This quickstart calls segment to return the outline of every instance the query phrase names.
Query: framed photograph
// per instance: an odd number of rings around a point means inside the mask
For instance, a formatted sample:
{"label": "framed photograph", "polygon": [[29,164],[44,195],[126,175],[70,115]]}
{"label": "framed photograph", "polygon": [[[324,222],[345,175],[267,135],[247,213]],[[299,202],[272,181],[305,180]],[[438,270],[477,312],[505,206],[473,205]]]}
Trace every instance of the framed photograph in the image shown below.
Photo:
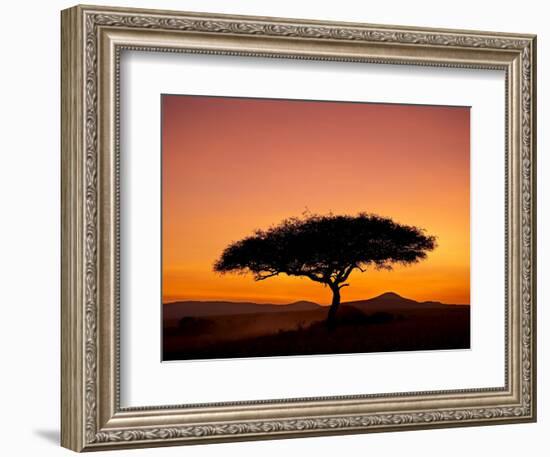
{"label": "framed photograph", "polygon": [[78,451],[536,421],[536,340],[535,87],[536,37],[532,35],[83,6],[62,11],[62,446]]}

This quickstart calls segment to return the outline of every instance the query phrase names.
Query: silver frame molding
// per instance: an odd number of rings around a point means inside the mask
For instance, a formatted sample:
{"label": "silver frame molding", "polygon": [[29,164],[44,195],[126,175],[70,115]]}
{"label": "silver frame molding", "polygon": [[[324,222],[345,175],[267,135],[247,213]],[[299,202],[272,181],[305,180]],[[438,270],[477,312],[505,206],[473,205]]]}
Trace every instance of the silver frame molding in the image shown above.
{"label": "silver frame molding", "polygon": [[[62,390],[61,445],[76,451],[159,446],[245,440],[525,422],[536,421],[536,301],[535,88],[536,36],[530,35],[344,23],[85,6],[78,6],[62,11],[62,104],[62,279],[61,348]],[[175,52],[357,62],[384,63],[503,70],[506,75],[506,190],[506,304],[505,387],[450,391],[273,400],[159,407],[121,408],[119,398],[118,198],[119,154],[119,68],[121,52],[128,49],[163,52]]]}

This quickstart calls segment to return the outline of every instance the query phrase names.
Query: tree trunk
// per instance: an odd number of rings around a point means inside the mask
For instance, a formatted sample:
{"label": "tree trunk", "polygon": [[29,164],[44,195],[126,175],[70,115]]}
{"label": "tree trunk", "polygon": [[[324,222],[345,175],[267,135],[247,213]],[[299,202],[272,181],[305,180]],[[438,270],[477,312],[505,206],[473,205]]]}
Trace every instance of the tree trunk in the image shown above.
{"label": "tree trunk", "polygon": [[329,309],[327,319],[327,327],[331,330],[335,328],[336,324],[336,313],[340,304],[340,289],[336,286],[331,288],[332,292],[333,292],[333,296],[332,303]]}

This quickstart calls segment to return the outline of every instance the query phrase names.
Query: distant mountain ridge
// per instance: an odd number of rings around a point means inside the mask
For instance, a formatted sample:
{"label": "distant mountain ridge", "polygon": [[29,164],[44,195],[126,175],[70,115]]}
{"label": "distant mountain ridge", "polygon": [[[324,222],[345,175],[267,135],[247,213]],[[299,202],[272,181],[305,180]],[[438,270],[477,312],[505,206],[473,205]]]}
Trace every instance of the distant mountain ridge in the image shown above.
{"label": "distant mountain ridge", "polygon": [[[170,320],[179,319],[186,316],[199,317],[222,315],[252,314],[259,313],[288,312],[324,310],[328,307],[309,301],[299,301],[284,305],[270,304],[261,304],[250,302],[208,301],[187,301],[165,303],[163,307],[163,320]],[[341,306],[351,306],[364,311],[386,311],[412,309],[431,309],[456,305],[444,304],[437,301],[428,301],[420,302],[403,297],[394,292],[388,292],[369,299],[343,302]]]}
{"label": "distant mountain ridge", "polygon": [[394,292],[387,292],[370,299],[345,302],[341,303],[344,305],[353,306],[362,310],[378,308],[377,309],[383,308],[389,311],[409,308],[424,309],[430,309],[451,306],[470,306],[467,304],[446,304],[439,301],[417,301],[403,297]]}
{"label": "distant mountain ridge", "polygon": [[259,313],[284,312],[316,310],[322,308],[322,306],[312,302],[306,301],[299,301],[284,305],[270,304],[261,304],[250,302],[210,301],[177,301],[179,302],[165,303],[163,307],[164,319],[172,319],[187,316],[203,317],[207,316],[220,315],[250,314]]}

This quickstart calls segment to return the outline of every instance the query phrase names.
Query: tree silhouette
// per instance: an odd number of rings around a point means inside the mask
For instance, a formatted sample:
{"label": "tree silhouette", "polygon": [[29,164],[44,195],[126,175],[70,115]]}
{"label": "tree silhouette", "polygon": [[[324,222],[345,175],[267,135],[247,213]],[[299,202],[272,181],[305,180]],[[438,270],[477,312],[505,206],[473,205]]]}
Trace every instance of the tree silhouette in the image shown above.
{"label": "tree silhouette", "polygon": [[426,258],[427,253],[436,247],[435,236],[426,235],[424,230],[416,227],[398,224],[391,219],[368,213],[360,213],[356,216],[307,214],[300,218],[290,218],[266,230],[256,230],[253,235],[229,245],[214,265],[214,270],[221,273],[233,272],[240,273],[252,273],[256,282],[283,274],[291,276],[302,276],[329,287],[332,292],[332,302],[327,317],[328,328],[334,327],[336,314],[341,298],[340,290],[349,285],[346,281],[354,270],[364,272],[369,266],[378,269],[391,269],[393,264],[411,264]]}

